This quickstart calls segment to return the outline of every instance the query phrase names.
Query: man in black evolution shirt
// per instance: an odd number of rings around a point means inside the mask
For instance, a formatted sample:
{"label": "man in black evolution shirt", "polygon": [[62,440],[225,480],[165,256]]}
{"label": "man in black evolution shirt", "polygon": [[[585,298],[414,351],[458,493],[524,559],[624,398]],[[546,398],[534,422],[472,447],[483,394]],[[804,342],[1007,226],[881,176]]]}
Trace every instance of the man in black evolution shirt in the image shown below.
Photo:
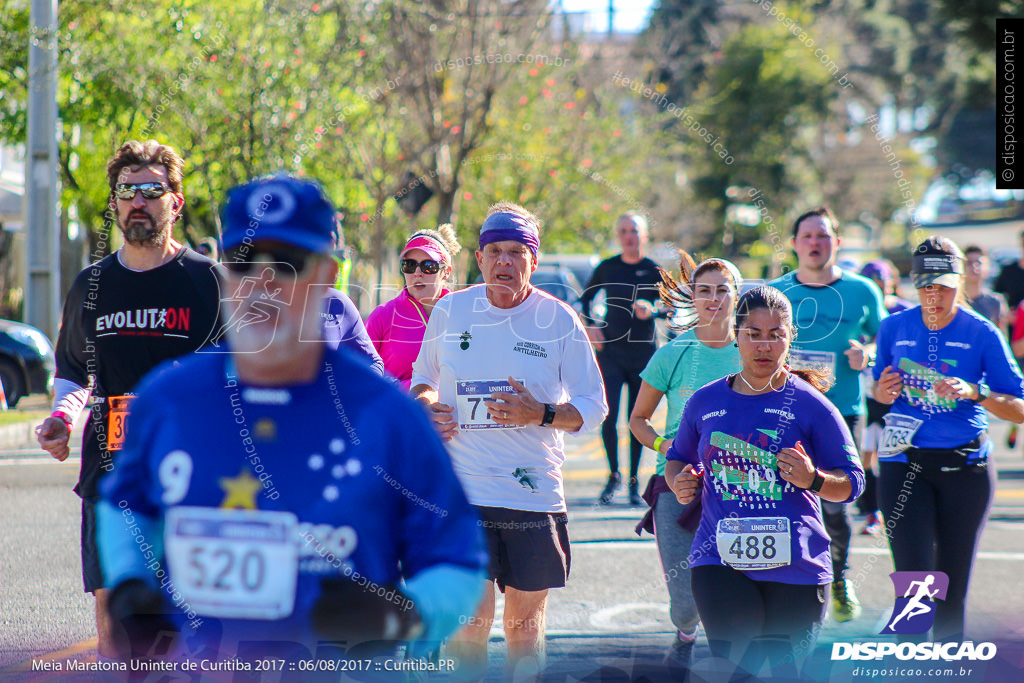
{"label": "man in black evolution shirt", "polygon": [[81,470],[76,492],[82,499],[82,554],[84,590],[95,594],[99,656],[115,657],[106,607],[107,596],[97,553],[95,508],[99,478],[113,468],[113,457],[124,444],[125,424],[134,388],[145,374],[162,362],[194,351],[210,340],[219,324],[219,283],[216,263],[172,239],[172,225],[180,218],[184,203],[182,191],[182,159],[173,148],[151,140],[126,142],[108,163],[107,174],[111,190],[110,206],[124,239],[124,247],[83,270],[75,279],[65,301],[62,324],[57,343],[54,411],[37,430],[39,444],[60,462],[68,458],[70,430],[80,413],[89,409],[83,440]]}
{"label": "man in black evolution shirt", "polygon": [[[610,504],[622,482],[618,464],[618,443],[617,424],[623,383],[628,387],[627,418],[634,406],[641,384],[640,374],[656,349],[655,306],[660,298],[658,264],[643,255],[648,239],[647,223],[642,215],[629,213],[619,218],[615,229],[623,252],[600,263],[595,270],[580,301],[588,335],[594,346],[603,377],[609,411],[602,427],[602,438],[610,467],[610,477],[599,499],[602,504]],[[629,493],[631,505],[642,505],[637,478],[643,445],[630,433],[630,468]],[[606,311],[603,322],[591,317],[591,308],[595,295],[603,288],[606,299]]]}

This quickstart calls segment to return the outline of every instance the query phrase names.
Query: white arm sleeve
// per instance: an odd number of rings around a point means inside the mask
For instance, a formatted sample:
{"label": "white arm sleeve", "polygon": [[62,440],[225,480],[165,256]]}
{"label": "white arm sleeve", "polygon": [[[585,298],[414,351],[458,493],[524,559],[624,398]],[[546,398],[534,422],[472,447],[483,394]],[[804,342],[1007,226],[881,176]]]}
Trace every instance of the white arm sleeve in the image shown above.
{"label": "white arm sleeve", "polygon": [[62,412],[68,416],[74,424],[84,409],[91,393],[90,389],[84,388],[69,380],[57,378],[54,381],[54,399],[53,410]]}

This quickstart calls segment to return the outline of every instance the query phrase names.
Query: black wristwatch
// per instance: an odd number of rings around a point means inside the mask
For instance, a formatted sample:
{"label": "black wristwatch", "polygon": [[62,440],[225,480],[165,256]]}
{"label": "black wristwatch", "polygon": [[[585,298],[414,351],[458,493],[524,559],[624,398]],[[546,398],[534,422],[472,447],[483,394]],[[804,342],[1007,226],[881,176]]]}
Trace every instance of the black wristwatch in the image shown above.
{"label": "black wristwatch", "polygon": [[555,418],[556,414],[555,406],[551,404],[544,404],[544,414],[540,426],[544,427],[549,426],[552,424]]}
{"label": "black wristwatch", "polygon": [[815,476],[812,482],[808,488],[811,492],[820,494],[823,484],[824,486],[825,479],[818,470],[815,470]]}
{"label": "black wristwatch", "polygon": [[991,391],[989,387],[985,384],[981,382],[977,382],[977,389],[978,397],[973,401],[976,403],[981,403],[990,397]]}

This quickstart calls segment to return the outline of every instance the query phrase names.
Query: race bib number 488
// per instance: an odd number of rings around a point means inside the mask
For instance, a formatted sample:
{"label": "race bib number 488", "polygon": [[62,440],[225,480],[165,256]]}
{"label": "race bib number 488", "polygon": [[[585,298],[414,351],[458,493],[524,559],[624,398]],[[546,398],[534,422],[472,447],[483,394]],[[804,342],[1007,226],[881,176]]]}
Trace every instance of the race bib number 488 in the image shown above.
{"label": "race bib number 488", "polygon": [[732,518],[719,520],[716,536],[716,545],[720,556],[725,563],[739,570],[762,570],[786,566],[791,563],[790,531],[790,520],[786,518]]}
{"label": "race bib number 488", "polygon": [[288,617],[293,612],[298,569],[297,517],[286,512],[228,510],[196,507],[176,507],[168,510],[165,528],[165,541],[167,562],[176,588],[198,614],[218,618],[274,620]]}

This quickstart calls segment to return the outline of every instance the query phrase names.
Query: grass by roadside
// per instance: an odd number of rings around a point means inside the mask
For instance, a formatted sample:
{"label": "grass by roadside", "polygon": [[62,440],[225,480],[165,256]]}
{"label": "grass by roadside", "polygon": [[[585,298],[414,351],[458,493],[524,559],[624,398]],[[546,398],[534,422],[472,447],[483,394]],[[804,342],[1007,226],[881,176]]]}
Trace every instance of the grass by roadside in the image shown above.
{"label": "grass by roadside", "polygon": [[31,410],[16,409],[0,412],[0,426],[25,422],[30,422],[34,424],[38,424],[50,414],[50,410]]}

